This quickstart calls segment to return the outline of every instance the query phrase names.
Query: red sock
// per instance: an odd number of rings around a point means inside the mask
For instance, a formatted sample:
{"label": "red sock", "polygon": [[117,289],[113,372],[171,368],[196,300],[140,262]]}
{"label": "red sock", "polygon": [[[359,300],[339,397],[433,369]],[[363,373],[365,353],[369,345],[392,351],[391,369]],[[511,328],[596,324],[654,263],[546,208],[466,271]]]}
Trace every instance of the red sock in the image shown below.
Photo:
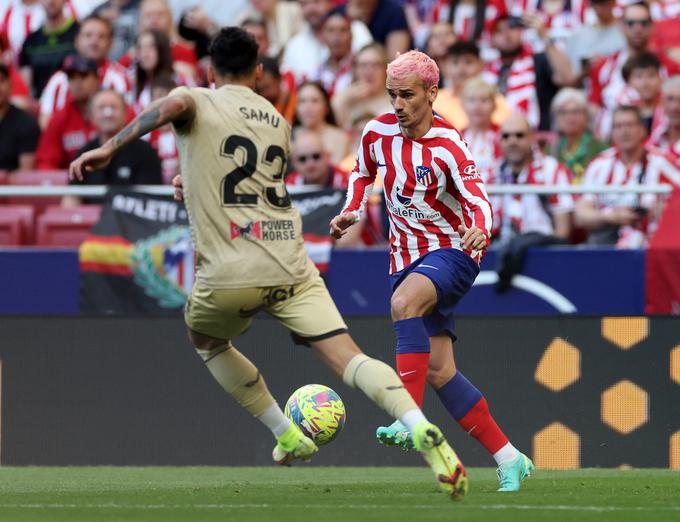
{"label": "red sock", "polygon": [[427,374],[428,365],[430,354],[429,352],[417,352],[415,353],[397,353],[396,358],[397,372],[404,386],[418,405],[422,405]]}
{"label": "red sock", "polygon": [[475,438],[493,455],[509,442],[508,439],[499,427],[491,415],[487,402],[483,396],[462,419],[458,421],[461,427],[470,435]]}

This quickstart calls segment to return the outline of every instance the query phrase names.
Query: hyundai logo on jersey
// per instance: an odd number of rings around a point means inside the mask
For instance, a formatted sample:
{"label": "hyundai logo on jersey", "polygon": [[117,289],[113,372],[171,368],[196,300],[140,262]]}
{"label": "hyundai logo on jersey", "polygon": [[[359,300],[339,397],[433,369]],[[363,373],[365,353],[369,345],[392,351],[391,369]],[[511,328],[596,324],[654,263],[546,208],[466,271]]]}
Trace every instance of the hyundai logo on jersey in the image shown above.
{"label": "hyundai logo on jersey", "polygon": [[432,170],[430,167],[421,165],[422,166],[416,166],[416,178],[417,182],[425,185],[429,185],[432,181]]}
{"label": "hyundai logo on jersey", "polygon": [[400,204],[404,206],[408,206],[411,204],[412,198],[403,196],[399,193],[399,188],[396,193],[396,197]]}

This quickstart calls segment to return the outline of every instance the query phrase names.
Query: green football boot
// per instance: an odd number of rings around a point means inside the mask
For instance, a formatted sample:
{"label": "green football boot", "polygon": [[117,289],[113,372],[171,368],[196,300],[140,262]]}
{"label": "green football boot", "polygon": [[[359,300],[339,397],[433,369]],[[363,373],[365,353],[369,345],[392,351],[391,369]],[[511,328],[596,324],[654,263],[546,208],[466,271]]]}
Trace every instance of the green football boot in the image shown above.
{"label": "green football boot", "polygon": [[291,423],[290,428],[283,434],[277,438],[277,443],[272,452],[272,457],[275,462],[280,465],[290,465],[294,460],[299,459],[308,462],[313,454],[319,449],[312,440],[305,436],[298,426]]}
{"label": "green football boot", "polygon": [[468,481],[465,469],[455,452],[449,445],[438,427],[426,421],[421,421],[415,426],[413,437],[415,447],[422,455],[434,473],[440,489],[454,500],[462,500],[468,492]]}
{"label": "green football boot", "polygon": [[415,448],[411,434],[406,426],[401,421],[397,420],[389,426],[379,426],[376,431],[376,436],[380,444],[388,446],[398,446],[407,451]]}
{"label": "green football boot", "polygon": [[505,462],[497,468],[497,474],[500,484],[497,492],[515,492],[520,490],[522,480],[530,476],[534,468],[533,462],[525,455],[521,453],[511,461]]}

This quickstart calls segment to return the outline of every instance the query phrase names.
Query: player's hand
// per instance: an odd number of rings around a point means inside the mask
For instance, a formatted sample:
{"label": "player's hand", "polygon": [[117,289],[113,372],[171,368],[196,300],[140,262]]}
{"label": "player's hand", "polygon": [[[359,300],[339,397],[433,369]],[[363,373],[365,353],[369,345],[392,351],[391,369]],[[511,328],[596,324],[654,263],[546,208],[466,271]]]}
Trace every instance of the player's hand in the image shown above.
{"label": "player's hand", "polygon": [[113,153],[110,148],[103,146],[96,149],[86,152],[73,161],[69,167],[69,179],[82,181],[85,172],[90,172],[104,168],[110,163]]}
{"label": "player's hand", "polygon": [[181,177],[179,173],[172,178],[172,184],[175,190],[174,195],[174,200],[181,202],[183,201],[183,187]]}
{"label": "player's hand", "polygon": [[330,223],[330,233],[335,239],[339,239],[347,233],[347,229],[358,221],[358,216],[356,212],[348,212],[337,215],[333,218]]}
{"label": "player's hand", "polygon": [[472,227],[468,228],[462,223],[458,228],[458,232],[461,237],[462,248],[465,250],[481,250],[486,247],[488,243],[488,239],[484,231],[473,225]]}

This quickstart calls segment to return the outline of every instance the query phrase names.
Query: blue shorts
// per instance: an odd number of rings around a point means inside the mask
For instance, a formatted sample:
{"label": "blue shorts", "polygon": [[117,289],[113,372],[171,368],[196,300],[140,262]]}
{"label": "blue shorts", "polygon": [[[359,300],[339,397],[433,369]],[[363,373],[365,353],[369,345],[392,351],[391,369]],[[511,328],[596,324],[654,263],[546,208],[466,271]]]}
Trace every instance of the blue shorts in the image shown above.
{"label": "blue shorts", "polygon": [[472,286],[479,272],[479,267],[471,258],[460,250],[447,248],[430,252],[412,263],[407,267],[398,272],[391,274],[390,279],[393,292],[410,273],[414,272],[427,276],[433,283],[437,292],[437,303],[431,313],[423,318],[430,337],[444,332],[448,333],[454,342],[456,339],[453,312],[456,305]]}

